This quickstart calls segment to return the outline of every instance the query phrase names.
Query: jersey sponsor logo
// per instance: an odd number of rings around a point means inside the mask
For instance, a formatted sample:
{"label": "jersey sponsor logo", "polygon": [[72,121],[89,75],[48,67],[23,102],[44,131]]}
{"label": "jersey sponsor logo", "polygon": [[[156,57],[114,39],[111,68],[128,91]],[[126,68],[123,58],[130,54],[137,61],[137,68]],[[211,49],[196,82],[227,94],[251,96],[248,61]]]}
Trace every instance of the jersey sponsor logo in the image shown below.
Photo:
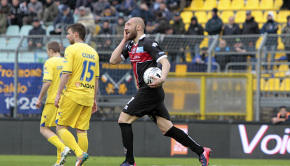
{"label": "jersey sponsor logo", "polygon": [[144,52],[144,49],[142,45],[141,47],[137,47],[136,53],[140,53]]}
{"label": "jersey sponsor logo", "polygon": [[45,72],[43,73],[48,74],[50,72]]}
{"label": "jersey sponsor logo", "polygon": [[82,55],[83,57],[95,60],[94,56],[95,58],[95,55],[88,54],[86,53],[82,53]]}
{"label": "jersey sponsor logo", "polygon": [[62,70],[63,68],[63,66],[57,66],[57,70]]}
{"label": "jersey sponsor logo", "polygon": [[155,42],[153,43],[152,44],[153,47],[157,47],[159,45]]}
{"label": "jersey sponsor logo", "polygon": [[131,52],[133,54],[137,53],[136,52],[136,47],[134,47]]}
{"label": "jersey sponsor logo", "polygon": [[84,84],[79,82],[76,82],[75,85],[77,87],[83,87],[91,89],[94,89],[94,85],[88,84],[89,83]]}
{"label": "jersey sponsor logo", "polygon": [[80,87],[80,82],[76,82],[75,85],[76,87]]}

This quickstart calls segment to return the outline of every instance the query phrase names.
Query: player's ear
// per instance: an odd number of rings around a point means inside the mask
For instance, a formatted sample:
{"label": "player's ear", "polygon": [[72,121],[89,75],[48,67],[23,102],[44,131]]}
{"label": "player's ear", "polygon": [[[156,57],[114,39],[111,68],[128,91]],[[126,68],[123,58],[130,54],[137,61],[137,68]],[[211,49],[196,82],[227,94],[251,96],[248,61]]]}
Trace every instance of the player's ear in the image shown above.
{"label": "player's ear", "polygon": [[141,25],[137,25],[137,31],[139,31],[143,28],[142,27]]}

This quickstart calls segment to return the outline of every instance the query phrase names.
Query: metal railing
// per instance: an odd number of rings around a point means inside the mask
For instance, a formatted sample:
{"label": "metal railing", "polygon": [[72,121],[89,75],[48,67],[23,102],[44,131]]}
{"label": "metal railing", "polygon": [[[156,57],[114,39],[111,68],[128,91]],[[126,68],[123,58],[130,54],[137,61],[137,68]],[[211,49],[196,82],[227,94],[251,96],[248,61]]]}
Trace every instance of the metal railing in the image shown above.
{"label": "metal railing", "polygon": [[[200,53],[202,47],[207,47],[207,51],[208,60],[205,64],[207,65],[207,73],[214,72],[246,72],[250,70],[244,70],[251,66],[252,66],[252,71],[255,66],[255,75],[257,79],[257,83],[255,100],[256,102],[255,111],[256,113],[255,120],[259,122],[259,117],[261,105],[261,96],[256,94],[261,94],[260,87],[260,80],[262,74],[265,73],[264,66],[281,65],[285,65],[285,63],[269,62],[265,62],[265,60],[270,60],[264,57],[269,54],[290,54],[288,44],[290,44],[290,34],[276,35],[268,34],[256,35],[214,36],[201,36],[179,35],[169,35],[157,34],[151,35],[152,34],[146,36],[159,42],[160,46],[167,52],[169,56],[176,55],[182,52],[183,55],[189,55],[190,58],[197,56],[195,48],[197,44]],[[122,39],[122,36],[114,35],[96,35],[98,36],[87,35],[85,42],[96,49],[100,56],[104,55],[107,58],[116,47]],[[6,46],[1,45],[0,48],[1,52],[14,52],[15,56],[15,69],[18,70],[19,54],[28,51],[27,44],[23,44],[27,42],[28,36],[0,36],[1,39],[5,38]],[[220,56],[237,58],[241,55],[248,56],[245,62],[230,61],[225,63],[215,62],[213,58],[217,59]],[[57,38],[63,43],[67,41],[63,36],[48,36],[29,36],[29,38],[35,37],[44,39],[44,45],[53,38]],[[15,47],[7,47],[7,43],[13,38],[17,38]],[[270,45],[277,45],[275,42],[278,43],[278,47],[273,50],[269,49],[264,48]],[[247,66],[241,70],[230,70],[230,68],[239,66]],[[253,59],[257,61],[248,62],[249,56]],[[18,82],[17,74],[13,83]],[[108,48],[104,45],[109,39]],[[16,116],[17,108],[15,107],[14,115]],[[17,84],[15,84],[14,90],[17,91]],[[45,52],[45,47],[43,46],[41,51]],[[212,70],[212,66],[216,66],[216,70]],[[17,98],[17,92],[15,94],[14,98]],[[225,40],[226,46],[222,45]],[[272,70],[273,69],[267,69],[267,72]],[[281,41],[285,42],[285,47]],[[104,61],[108,63],[108,60]]]}

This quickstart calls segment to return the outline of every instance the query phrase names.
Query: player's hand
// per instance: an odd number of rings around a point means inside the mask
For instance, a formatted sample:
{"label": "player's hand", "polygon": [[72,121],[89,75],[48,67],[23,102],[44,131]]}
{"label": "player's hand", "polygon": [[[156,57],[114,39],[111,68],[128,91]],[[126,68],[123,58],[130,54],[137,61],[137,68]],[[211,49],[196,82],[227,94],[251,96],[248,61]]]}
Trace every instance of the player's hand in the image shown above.
{"label": "player's hand", "polygon": [[41,99],[38,98],[35,104],[35,105],[38,110],[41,106]]}
{"label": "player's hand", "polygon": [[150,84],[147,85],[151,88],[155,88],[163,86],[161,85],[166,81],[164,79],[154,76],[149,76],[154,79],[154,82]]}
{"label": "player's hand", "polygon": [[96,100],[94,100],[94,104],[92,108],[92,113],[91,114],[95,113],[96,111],[97,113],[97,104]]}
{"label": "player's hand", "polygon": [[124,30],[124,34],[123,32],[124,37],[123,37],[125,41],[129,41],[128,40],[129,35],[127,33],[125,29]]}
{"label": "player's hand", "polygon": [[57,95],[55,99],[55,105],[58,109],[59,107],[59,105],[60,95]]}

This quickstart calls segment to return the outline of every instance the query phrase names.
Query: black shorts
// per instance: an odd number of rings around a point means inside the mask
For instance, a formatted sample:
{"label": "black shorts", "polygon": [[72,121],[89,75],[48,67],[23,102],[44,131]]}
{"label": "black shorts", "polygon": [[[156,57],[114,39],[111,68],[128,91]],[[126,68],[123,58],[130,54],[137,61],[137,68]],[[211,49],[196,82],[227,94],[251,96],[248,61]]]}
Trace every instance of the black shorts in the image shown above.
{"label": "black shorts", "polygon": [[134,97],[131,98],[131,99],[124,108],[123,112],[133,116],[141,117],[145,115],[148,115],[156,124],[156,116],[159,116],[164,118],[170,121],[170,117],[167,109],[164,104],[164,97],[165,97],[163,88],[162,87],[156,88],[150,88],[146,87],[148,88],[140,88],[137,92]]}

